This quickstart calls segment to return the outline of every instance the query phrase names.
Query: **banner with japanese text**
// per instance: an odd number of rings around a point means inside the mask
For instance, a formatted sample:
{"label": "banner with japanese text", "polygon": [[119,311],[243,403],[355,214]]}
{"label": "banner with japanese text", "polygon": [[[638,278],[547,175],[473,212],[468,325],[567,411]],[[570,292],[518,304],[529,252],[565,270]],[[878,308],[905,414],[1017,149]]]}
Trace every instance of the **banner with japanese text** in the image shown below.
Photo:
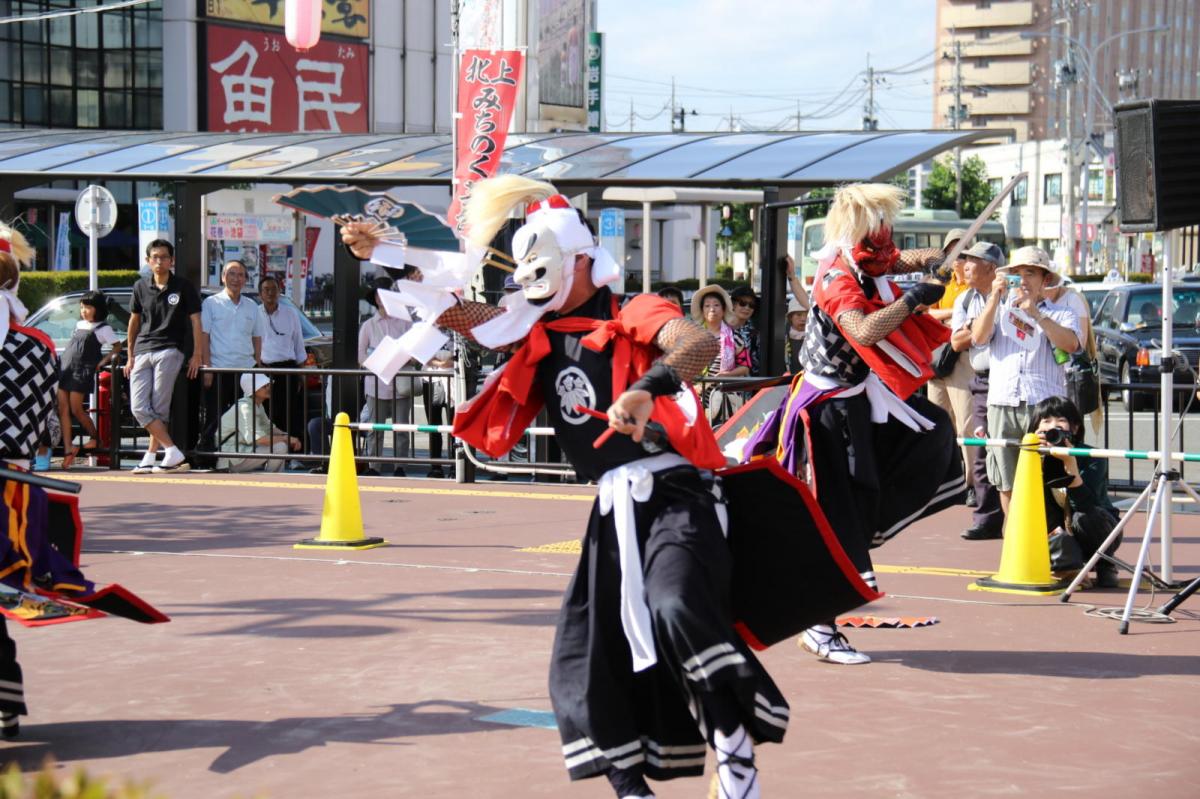
{"label": "banner with japanese text", "polygon": [[[285,23],[284,14],[285,0],[204,0],[205,15],[210,18],[219,18],[254,24],[283,28]],[[370,13],[370,0],[324,0],[322,7],[322,22],[321,29],[323,33],[360,38],[368,38],[370,33],[369,17]]]}
{"label": "banner with japanese text", "polygon": [[302,53],[293,48],[280,33],[208,24],[206,34],[207,130],[246,132],[367,132],[369,124],[369,54],[367,45],[323,39],[314,47]]}
{"label": "banner with japanese text", "polygon": [[500,163],[524,67],[524,53],[519,50],[472,50],[463,50],[458,81],[458,113],[456,121],[456,165],[452,200],[448,213],[449,224],[459,235],[463,231],[459,213],[474,183],[494,175]]}

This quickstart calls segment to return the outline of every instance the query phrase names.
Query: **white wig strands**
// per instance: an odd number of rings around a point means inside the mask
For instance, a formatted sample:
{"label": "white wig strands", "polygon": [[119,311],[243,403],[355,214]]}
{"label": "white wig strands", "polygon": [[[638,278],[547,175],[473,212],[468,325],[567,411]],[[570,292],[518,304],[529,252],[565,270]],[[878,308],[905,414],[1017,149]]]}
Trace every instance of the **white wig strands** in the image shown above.
{"label": "white wig strands", "polygon": [[474,183],[465,208],[468,242],[480,247],[487,247],[508,219],[514,207],[545,199],[558,193],[553,185],[514,175],[503,175]]}
{"label": "white wig strands", "polygon": [[875,183],[856,183],[841,187],[836,193],[827,216],[825,226],[826,241],[852,245],[879,231],[882,226],[891,226],[896,215],[903,207],[907,196],[904,190],[894,185]]}

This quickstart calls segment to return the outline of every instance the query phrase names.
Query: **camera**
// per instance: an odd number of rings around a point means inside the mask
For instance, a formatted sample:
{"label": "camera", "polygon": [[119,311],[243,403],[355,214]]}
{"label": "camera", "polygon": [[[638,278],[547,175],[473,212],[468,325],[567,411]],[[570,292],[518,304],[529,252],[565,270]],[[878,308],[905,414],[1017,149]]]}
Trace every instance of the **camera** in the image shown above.
{"label": "camera", "polygon": [[1021,286],[1021,279],[1020,275],[1012,274],[1007,274],[1006,279],[1007,285],[1009,289],[1015,289]]}
{"label": "camera", "polygon": [[1048,446],[1070,446],[1070,436],[1069,432],[1061,428],[1055,427],[1041,432]]}

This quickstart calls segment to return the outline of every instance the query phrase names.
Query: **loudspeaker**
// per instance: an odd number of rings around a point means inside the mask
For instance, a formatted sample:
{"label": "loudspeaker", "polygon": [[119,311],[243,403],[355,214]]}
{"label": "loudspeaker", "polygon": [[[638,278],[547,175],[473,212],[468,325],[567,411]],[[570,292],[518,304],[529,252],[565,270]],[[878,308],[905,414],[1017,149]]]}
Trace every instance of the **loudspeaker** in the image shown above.
{"label": "loudspeaker", "polygon": [[1121,231],[1126,233],[1168,230],[1200,223],[1200,148],[1197,137],[1200,126],[1200,100],[1158,100],[1152,99],[1120,104],[1114,108],[1115,124],[1117,205]]}

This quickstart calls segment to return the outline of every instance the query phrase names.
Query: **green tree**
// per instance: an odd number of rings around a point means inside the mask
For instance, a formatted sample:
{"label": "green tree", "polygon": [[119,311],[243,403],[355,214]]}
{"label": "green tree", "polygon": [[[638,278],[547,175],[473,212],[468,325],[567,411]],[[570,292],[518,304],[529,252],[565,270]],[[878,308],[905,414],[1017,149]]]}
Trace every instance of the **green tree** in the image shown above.
{"label": "green tree", "polygon": [[[962,162],[963,217],[970,219],[978,216],[992,199],[993,193],[988,183],[986,163],[978,156],[971,156]],[[935,161],[922,195],[924,206],[933,209],[956,209],[956,179],[952,154],[944,158]]]}

